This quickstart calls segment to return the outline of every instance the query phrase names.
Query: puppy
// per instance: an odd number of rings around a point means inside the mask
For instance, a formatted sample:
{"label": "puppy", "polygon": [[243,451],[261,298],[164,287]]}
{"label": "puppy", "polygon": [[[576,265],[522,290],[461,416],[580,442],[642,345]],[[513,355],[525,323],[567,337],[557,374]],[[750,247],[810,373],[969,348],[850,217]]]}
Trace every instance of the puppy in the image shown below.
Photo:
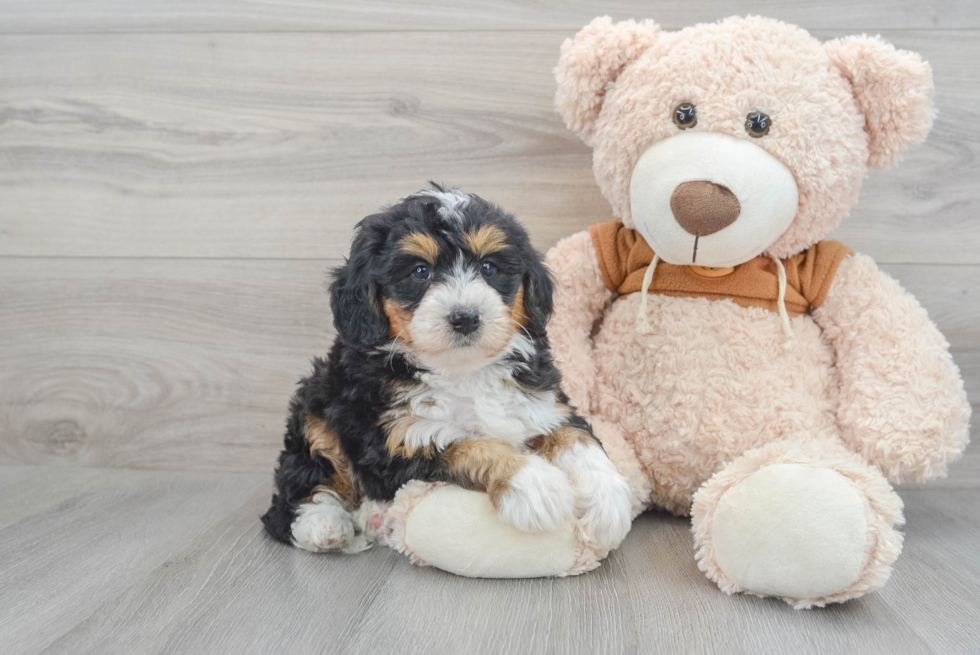
{"label": "puppy", "polygon": [[312,375],[302,380],[291,404],[284,447],[275,476],[277,491],[262,522],[273,537],[313,552],[364,549],[368,522],[357,508],[391,500],[399,488],[410,480],[443,481],[487,493],[501,519],[526,532],[552,530],[573,514],[581,519],[585,536],[601,547],[616,547],[630,528],[631,499],[628,485],[607,458],[587,423],[576,415],[560,387],[560,375],[552,360],[545,329],[552,310],[553,282],[522,226],[510,215],[477,196],[435,186],[359,222],[348,262],[334,271],[330,302],[338,335],[326,361],[314,358]]}

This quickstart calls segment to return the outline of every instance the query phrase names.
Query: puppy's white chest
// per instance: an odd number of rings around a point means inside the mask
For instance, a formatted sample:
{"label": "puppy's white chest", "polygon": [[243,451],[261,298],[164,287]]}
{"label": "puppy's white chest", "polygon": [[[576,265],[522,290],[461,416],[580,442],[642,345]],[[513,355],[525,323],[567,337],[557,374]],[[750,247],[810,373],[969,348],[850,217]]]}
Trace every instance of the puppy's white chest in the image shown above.
{"label": "puppy's white chest", "polygon": [[501,438],[521,448],[528,439],[553,431],[565,420],[566,410],[559,406],[554,392],[525,392],[514,384],[508,372],[492,370],[481,370],[464,377],[447,378],[432,374],[421,375],[422,386],[414,389],[408,401],[411,413],[419,418],[408,431],[406,439],[415,449],[432,445],[440,449],[459,441],[477,438]]}

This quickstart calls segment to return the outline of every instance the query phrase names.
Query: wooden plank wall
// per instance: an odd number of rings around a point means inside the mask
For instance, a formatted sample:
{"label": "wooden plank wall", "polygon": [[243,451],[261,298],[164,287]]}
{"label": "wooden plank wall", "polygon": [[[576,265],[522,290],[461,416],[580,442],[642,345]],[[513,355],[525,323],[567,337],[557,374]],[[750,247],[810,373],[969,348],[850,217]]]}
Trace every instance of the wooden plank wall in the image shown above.
{"label": "wooden plank wall", "polygon": [[[874,257],[918,296],[949,338],[973,399],[980,398],[980,167],[980,3],[965,1],[702,2],[695,4],[620,0],[612,3],[562,2],[286,2],[67,0],[4,0],[0,2],[0,464],[64,464],[124,468],[270,471],[278,447],[286,404],[294,382],[333,337],[323,280],[346,252],[353,223],[434,178],[499,201],[527,223],[539,248],[611,215],[592,178],[589,150],[565,129],[552,109],[553,69],[561,42],[598,13],[657,20],[670,29],[739,12],[769,15],[803,25],[821,38],[879,31],[899,47],[919,51],[934,67],[939,118],[930,138],[893,171],[873,173],[853,214],[833,236]],[[977,473],[974,460],[953,470],[953,479]]]}

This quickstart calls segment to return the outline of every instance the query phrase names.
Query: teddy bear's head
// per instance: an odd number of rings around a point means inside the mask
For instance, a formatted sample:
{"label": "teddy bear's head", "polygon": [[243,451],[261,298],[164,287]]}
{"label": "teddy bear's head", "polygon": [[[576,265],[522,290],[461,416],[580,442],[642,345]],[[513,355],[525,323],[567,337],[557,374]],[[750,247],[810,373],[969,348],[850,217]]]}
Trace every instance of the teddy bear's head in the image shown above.
{"label": "teddy bear's head", "polygon": [[556,104],[567,125],[593,148],[594,172],[599,186],[623,224],[637,229],[662,259],[673,264],[731,267],[764,253],[784,259],[810,246],[836,227],[854,203],[868,167],[885,168],[898,161],[908,145],[924,140],[933,122],[931,68],[916,54],[898,50],[877,37],[859,36],[821,43],[801,29],[772,19],[738,17],[664,33],[652,21],[615,23],[605,17],[596,19],[562,46],[561,58],[555,72],[558,83]]}

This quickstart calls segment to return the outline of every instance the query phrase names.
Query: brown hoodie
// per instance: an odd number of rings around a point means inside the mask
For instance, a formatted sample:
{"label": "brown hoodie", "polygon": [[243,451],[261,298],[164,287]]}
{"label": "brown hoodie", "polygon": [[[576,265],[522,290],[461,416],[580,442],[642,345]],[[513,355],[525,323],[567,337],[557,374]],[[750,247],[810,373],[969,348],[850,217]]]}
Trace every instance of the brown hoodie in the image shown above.
{"label": "brown hoodie", "polygon": [[[759,307],[778,313],[777,299],[779,286],[776,265],[770,257],[760,256],[735,267],[730,273],[710,278],[711,269],[658,262],[649,292],[680,297],[700,297],[712,300],[730,299],[742,307]],[[789,316],[803,315],[820,306],[825,300],[840,264],[853,250],[836,241],[820,241],[804,251],[782,261],[786,272],[787,284],[785,304]],[[644,274],[655,254],[640,234],[617,221],[589,227],[605,284],[612,291],[625,295],[640,291]]]}

